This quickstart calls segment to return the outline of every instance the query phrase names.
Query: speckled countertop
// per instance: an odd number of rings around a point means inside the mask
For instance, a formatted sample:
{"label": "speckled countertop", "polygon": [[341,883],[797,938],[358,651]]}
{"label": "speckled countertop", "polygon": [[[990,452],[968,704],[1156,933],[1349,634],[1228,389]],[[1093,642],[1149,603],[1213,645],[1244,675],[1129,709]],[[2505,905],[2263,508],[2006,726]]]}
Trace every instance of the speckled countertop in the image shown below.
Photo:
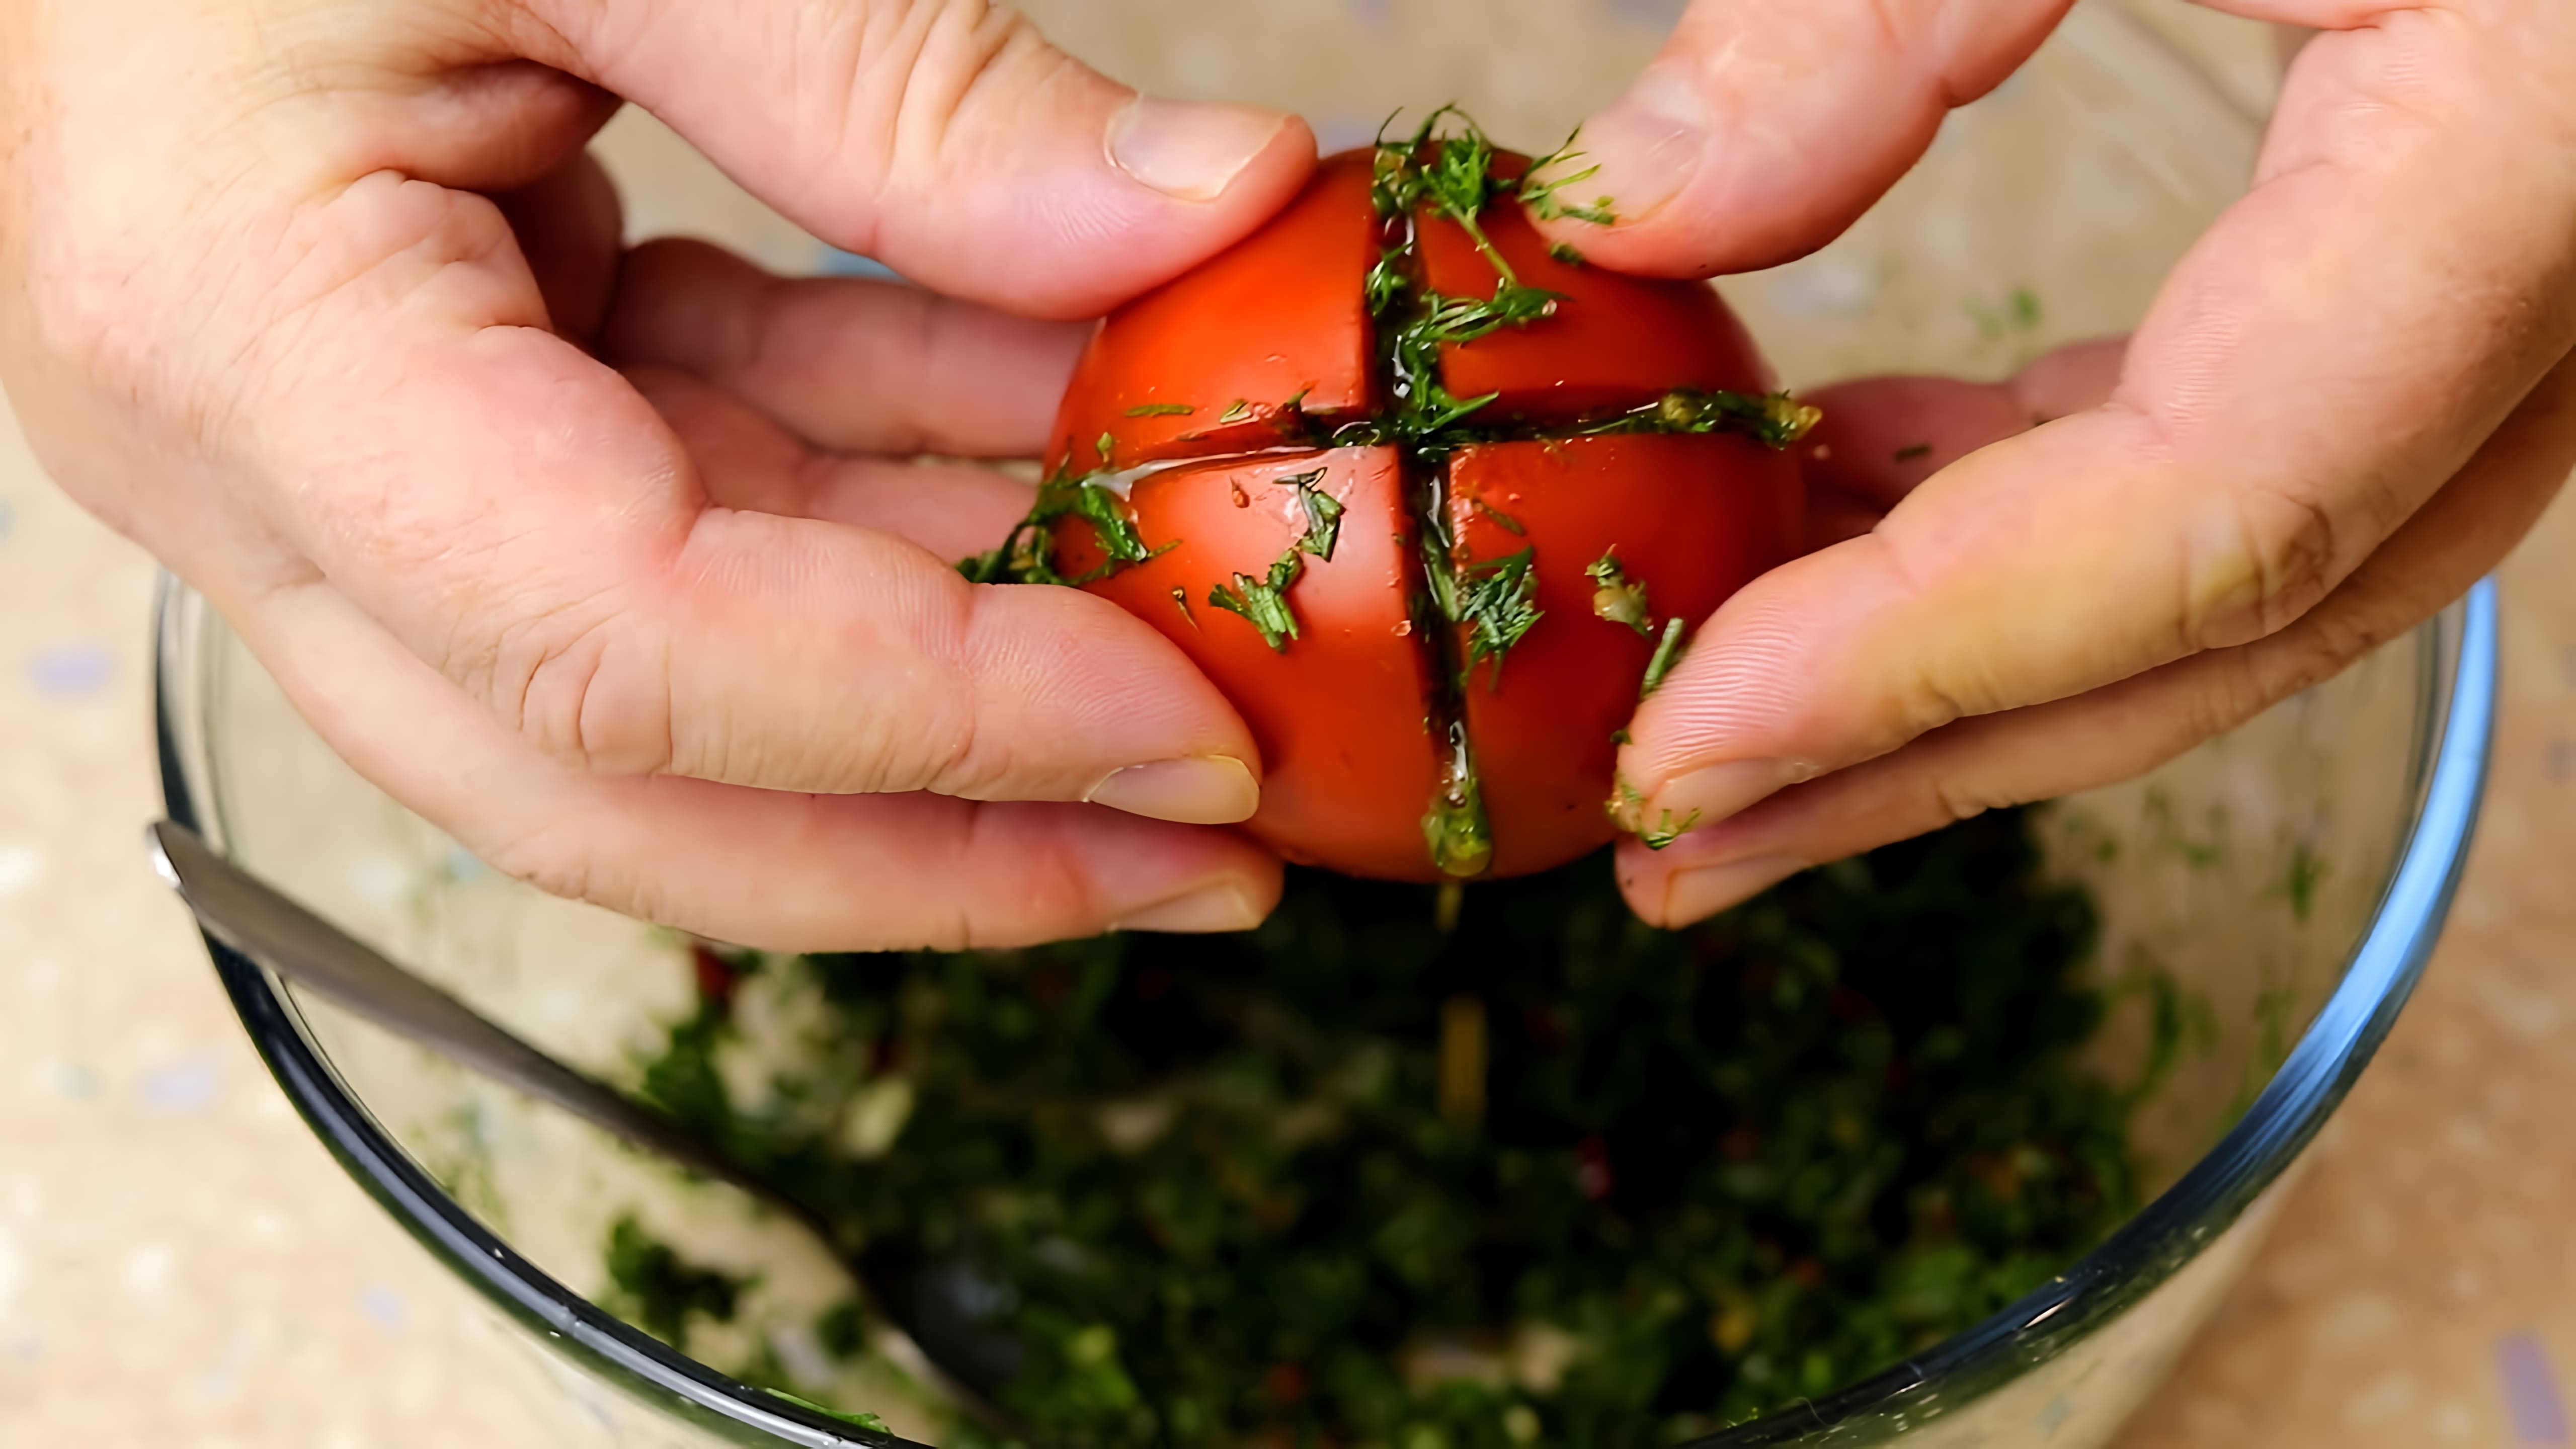
{"label": "speckled countertop", "polygon": [[[0,415],[0,1448],[163,1449],[536,1449],[543,1420],[517,1402],[520,1351],[343,1176],[288,1109],[249,1050],[181,912],[144,867],[139,831],[156,812],[147,697],[148,559],[74,510],[41,479],[10,421]],[[2576,753],[2576,495],[2570,495],[2506,569],[2505,699],[2487,819],[2451,931],[2417,1000],[2325,1139],[2254,1269],[2124,1442],[2131,1449],[2568,1445],[2576,1360]],[[812,245],[751,219],[735,232],[756,251]],[[724,200],[677,183],[664,194],[695,219]],[[683,166],[636,132],[628,164]]]}

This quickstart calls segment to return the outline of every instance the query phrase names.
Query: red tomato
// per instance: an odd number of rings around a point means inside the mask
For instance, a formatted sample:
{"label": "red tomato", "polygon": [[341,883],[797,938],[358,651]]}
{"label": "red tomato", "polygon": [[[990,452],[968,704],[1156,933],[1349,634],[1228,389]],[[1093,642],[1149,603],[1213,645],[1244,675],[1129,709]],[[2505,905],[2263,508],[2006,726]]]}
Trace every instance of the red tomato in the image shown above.
{"label": "red tomato", "polygon": [[1767,394],[1769,374],[1742,328],[1708,287],[1619,276],[1549,253],[1516,195],[1525,160],[1479,149],[1449,168],[1437,144],[1331,157],[1302,195],[1261,233],[1108,318],[1082,359],[1061,411],[1040,511],[994,562],[1021,548],[1016,577],[1076,584],[1119,603],[1172,638],[1242,711],[1263,753],[1264,803],[1248,828],[1292,860],[1374,877],[1419,880],[1543,870],[1607,841],[1615,741],[1668,634],[1677,641],[1740,586],[1793,553],[1803,503],[1797,469],[1780,447],[1812,418]]}

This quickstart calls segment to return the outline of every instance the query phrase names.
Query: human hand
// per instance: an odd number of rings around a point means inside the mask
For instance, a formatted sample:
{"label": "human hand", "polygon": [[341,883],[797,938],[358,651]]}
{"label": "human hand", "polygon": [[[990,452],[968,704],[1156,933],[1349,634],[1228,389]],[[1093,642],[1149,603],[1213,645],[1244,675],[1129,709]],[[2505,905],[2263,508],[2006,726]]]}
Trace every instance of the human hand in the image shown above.
{"label": "human hand", "polygon": [[[1998,388],[1924,378],[1863,381],[1815,395],[1828,419],[1805,446],[1830,545],[1755,582],[1716,613],[1636,721],[1619,765],[1649,820],[1699,821],[1666,852],[1621,843],[1621,886],[1647,921],[1677,925],[1714,913],[1792,872],[1997,808],[2133,776],[2328,676],[2459,596],[2520,539],[2576,461],[2576,186],[2576,9],[2542,0],[2385,5],[2358,0],[2212,0],[2236,15],[2318,29],[2292,65],[2249,191],[2197,242],[2128,343],[2069,349]],[[1834,236],[1922,154],[1947,108],[1982,95],[2025,59],[2063,13],[2066,0],[1700,0],[1635,88],[1581,133],[1620,224],[1554,226],[1602,265],[1672,276],[1743,270],[1786,260]]]}
{"label": "human hand", "polygon": [[1085,318],[1215,252],[1271,214],[1312,166],[1312,135],[1284,113],[1139,99],[1052,50],[1010,11],[975,0],[0,0],[0,377],[48,468],[75,496],[206,593],[326,740],[363,774],[497,866],[557,891],[727,940],[779,948],[1007,944],[1130,927],[1203,931],[1252,925],[1277,897],[1278,863],[1227,829],[1256,808],[1258,755],[1235,712],[1168,642],[1112,605],[1074,590],[971,588],[952,569],[1026,509],[1025,489],[989,468],[890,458],[1034,455],[1083,334],[891,284],[776,280],[699,244],[655,244],[619,259],[616,199],[582,146],[624,96],[665,118],[749,188],[828,241],[873,255],[928,287],[1030,316]]}

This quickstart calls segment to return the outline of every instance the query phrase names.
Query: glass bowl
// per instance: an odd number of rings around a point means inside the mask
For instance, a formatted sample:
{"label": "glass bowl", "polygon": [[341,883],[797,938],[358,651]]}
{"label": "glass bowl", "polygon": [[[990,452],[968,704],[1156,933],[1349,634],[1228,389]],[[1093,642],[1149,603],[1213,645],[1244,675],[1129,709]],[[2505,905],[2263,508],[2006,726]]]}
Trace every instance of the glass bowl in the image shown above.
{"label": "glass bowl", "polygon": [[[2098,1445],[2117,1430],[2240,1271],[2306,1148],[2385,1035],[2430,951],[2460,871],[2483,783],[2496,680],[2495,602],[2487,588],[2347,672],[2139,780],[2054,803],[2034,818],[2049,870],[2092,891],[2104,928],[2090,970],[2119,1000],[2089,1048],[2095,1069],[2130,1081],[2169,1052],[2131,1131],[2147,1206],[2062,1274],[1982,1323],[1864,1379],[1700,1440],[1708,1444]],[[563,1446],[835,1445],[939,1438],[942,1409],[892,1341],[826,1354],[810,1325],[852,1286],[824,1249],[738,1192],[686,1176],[375,1030],[210,943],[218,973],[276,1078],[328,1149],[418,1240],[523,1332],[527,1408]],[[1864,370],[2003,371],[2054,342],[2124,329],[2165,270],[2250,171],[2258,112],[2173,33],[2088,0],[2023,75],[1952,119],[1928,160],[1847,236],[1803,262],[1723,284],[1794,386]],[[168,812],[265,877],[568,1062],[627,1085],[697,998],[689,942],[501,878],[347,770],[296,718],[259,664],[199,598],[171,584],[158,615],[158,737]],[[1390,100],[1461,99],[1509,144],[1543,147],[1644,59],[1674,6],[1623,0],[1579,26],[1552,0],[1210,10],[1176,0],[1030,6],[1081,54],[1162,90],[1247,95],[1305,108],[1331,143],[1364,139]],[[859,269],[723,187],[646,120],[628,119],[602,140],[641,231],[709,230],[786,270]],[[611,1313],[602,1244],[625,1216],[696,1261],[747,1277],[738,1313],[676,1351]],[[804,1397],[882,1416],[883,1427],[837,1418],[708,1366],[757,1359]],[[1539,36],[1543,47],[1454,37]]]}

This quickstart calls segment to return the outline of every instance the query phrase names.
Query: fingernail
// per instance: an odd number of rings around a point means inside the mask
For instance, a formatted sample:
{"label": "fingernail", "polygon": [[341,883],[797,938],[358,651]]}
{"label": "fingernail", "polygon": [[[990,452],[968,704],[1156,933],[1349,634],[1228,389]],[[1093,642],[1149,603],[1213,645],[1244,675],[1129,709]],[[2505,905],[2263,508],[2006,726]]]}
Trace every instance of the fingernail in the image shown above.
{"label": "fingernail", "polygon": [[1664,819],[1689,820],[1693,827],[1713,825],[1737,814],[1787,786],[1814,777],[1815,769],[1799,762],[1778,760],[1741,760],[1714,765],[1673,779],[1649,799],[1642,817],[1650,822]]}
{"label": "fingernail", "polygon": [[1133,913],[1113,925],[1113,930],[1196,934],[1248,930],[1259,924],[1263,916],[1251,896],[1234,884],[1226,883],[1202,888]]}
{"label": "fingernail", "polygon": [[1655,67],[1642,74],[1623,95],[1585,124],[1575,144],[1584,155],[1573,163],[1575,171],[1598,164],[1599,173],[1569,187],[1561,200],[1588,206],[1604,196],[1615,219],[1623,224],[1649,218],[1683,189],[1699,167],[1708,137],[1704,105],[1695,86],[1677,71]]}
{"label": "fingernail", "polygon": [[1768,856],[1674,873],[1667,885],[1663,924],[1671,928],[1690,924],[1738,904],[1807,867],[1809,863],[1784,856]]}
{"label": "fingernail", "polygon": [[1185,201],[1214,200],[1290,121],[1288,113],[1269,109],[1211,102],[1169,100],[1141,93],[1111,120],[1107,133],[1107,154],[1113,165],[1148,187]]}
{"label": "fingernail", "polygon": [[1242,821],[1257,812],[1260,788],[1245,762],[1229,756],[1198,756],[1156,761],[1116,770],[1093,787],[1084,797],[1087,801],[1132,814],[1167,821],[1196,824],[1224,824]]}

